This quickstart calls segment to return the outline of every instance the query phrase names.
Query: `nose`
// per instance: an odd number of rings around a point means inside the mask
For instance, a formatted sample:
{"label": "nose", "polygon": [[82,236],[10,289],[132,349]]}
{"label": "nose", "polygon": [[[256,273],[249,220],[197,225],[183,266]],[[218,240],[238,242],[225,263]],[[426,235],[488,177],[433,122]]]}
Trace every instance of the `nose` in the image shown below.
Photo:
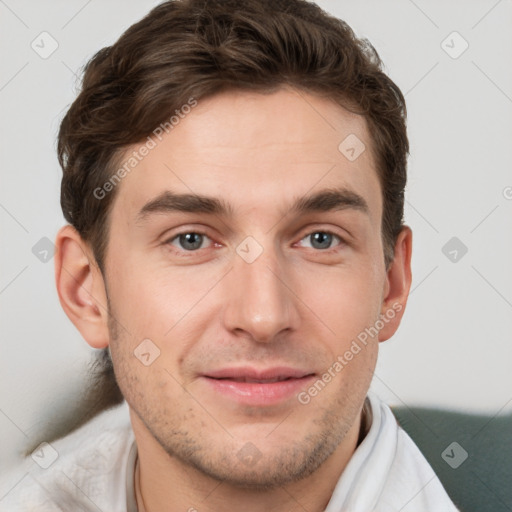
{"label": "nose", "polygon": [[279,261],[275,251],[265,247],[262,253],[251,263],[234,251],[233,260],[233,267],[227,276],[226,291],[227,303],[224,309],[224,324],[226,329],[239,335],[244,335],[259,343],[268,343],[276,340],[283,331],[297,329],[299,321],[298,300],[293,291],[288,274],[283,268],[283,262]]}

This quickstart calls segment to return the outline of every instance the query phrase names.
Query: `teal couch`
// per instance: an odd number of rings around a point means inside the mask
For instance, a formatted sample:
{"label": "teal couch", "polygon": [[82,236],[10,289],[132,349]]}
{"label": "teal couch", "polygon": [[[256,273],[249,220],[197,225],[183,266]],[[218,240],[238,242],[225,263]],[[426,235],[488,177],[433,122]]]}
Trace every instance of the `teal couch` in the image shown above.
{"label": "teal couch", "polygon": [[466,414],[434,409],[420,408],[392,407],[393,412],[399,423],[415,442],[427,459],[440,479],[449,495],[462,512],[512,512],[512,415],[502,415],[490,416]]}

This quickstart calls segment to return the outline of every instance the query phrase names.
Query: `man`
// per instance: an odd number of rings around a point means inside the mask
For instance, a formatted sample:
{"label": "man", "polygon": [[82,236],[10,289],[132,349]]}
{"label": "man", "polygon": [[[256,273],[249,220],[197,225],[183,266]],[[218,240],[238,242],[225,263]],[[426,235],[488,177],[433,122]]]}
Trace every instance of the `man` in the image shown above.
{"label": "man", "polygon": [[410,288],[412,233],[402,222],[408,146],[404,98],[395,84],[380,70],[380,60],[370,44],[357,39],[347,25],[303,0],[204,1],[184,0],[163,3],[127,31],[113,46],[102,50],[86,66],[82,90],[64,118],[59,135],[59,156],[63,171],[61,204],[68,223],[57,235],[56,280],[61,306],[91,347],[109,352],[117,383],[127,402],[102,413],[73,433],[40,449],[53,449],[59,456],[48,468],[31,472],[31,481],[5,498],[9,510],[196,511],[456,511],[433,471],[404,431],[399,428],[389,408],[368,392],[377,357],[378,343],[391,337],[399,326]]}

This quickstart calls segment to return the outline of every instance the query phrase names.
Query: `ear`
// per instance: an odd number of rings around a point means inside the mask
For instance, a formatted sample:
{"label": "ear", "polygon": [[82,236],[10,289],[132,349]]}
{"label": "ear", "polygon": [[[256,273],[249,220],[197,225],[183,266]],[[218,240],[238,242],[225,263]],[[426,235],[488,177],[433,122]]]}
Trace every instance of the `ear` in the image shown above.
{"label": "ear", "polygon": [[412,279],[411,268],[412,240],[412,231],[408,226],[404,226],[397,238],[394,251],[394,258],[387,271],[386,282],[384,289],[383,299],[381,311],[381,318],[385,326],[379,332],[379,341],[384,341],[390,338],[397,330],[403,316],[409,293]]}
{"label": "ear", "polygon": [[102,274],[88,245],[71,225],[66,225],[60,229],[56,237],[55,273],[56,285],[59,298],[62,307],[69,318],[90,346],[98,349],[107,347],[109,343],[107,296]]}

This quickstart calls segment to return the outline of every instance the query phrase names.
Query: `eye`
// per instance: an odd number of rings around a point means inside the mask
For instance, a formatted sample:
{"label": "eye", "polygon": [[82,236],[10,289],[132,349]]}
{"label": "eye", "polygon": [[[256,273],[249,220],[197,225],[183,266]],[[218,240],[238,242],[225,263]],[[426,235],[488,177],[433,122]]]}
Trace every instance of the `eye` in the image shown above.
{"label": "eye", "polygon": [[189,252],[192,252],[202,248],[203,243],[206,239],[210,239],[204,233],[194,232],[186,232],[177,235],[167,241],[166,243],[174,246]]}
{"label": "eye", "polygon": [[344,241],[337,235],[328,231],[316,231],[309,234],[300,241],[302,241],[310,239],[311,243],[310,247],[321,250],[325,250],[330,249],[332,244],[333,240],[337,239],[341,244]]}

